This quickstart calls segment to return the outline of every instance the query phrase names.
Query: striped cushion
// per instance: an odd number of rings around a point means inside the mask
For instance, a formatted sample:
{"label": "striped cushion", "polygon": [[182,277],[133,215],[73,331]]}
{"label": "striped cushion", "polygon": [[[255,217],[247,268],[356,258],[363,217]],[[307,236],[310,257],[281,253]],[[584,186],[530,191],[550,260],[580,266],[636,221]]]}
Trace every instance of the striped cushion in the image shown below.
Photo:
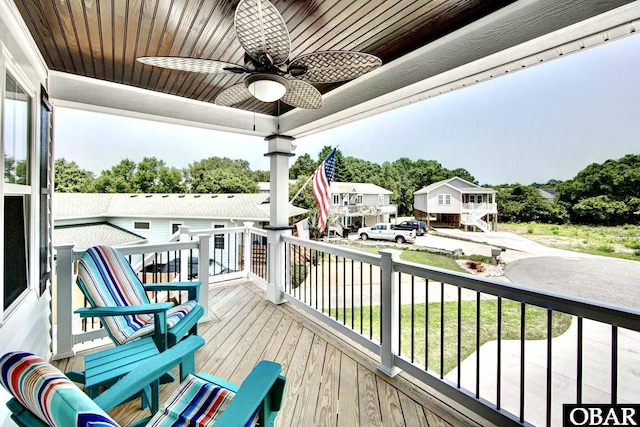
{"label": "striped cushion", "polygon": [[[141,282],[126,258],[116,249],[106,246],[98,246],[89,249],[83,254],[78,264],[78,270],[77,283],[93,307],[119,307],[148,304],[149,300]],[[153,333],[153,315],[149,314],[104,317],[102,321],[109,334],[116,343],[121,344]],[[172,327],[198,304],[194,301],[190,301],[184,304],[174,307],[167,312],[168,322],[168,328]]]}
{"label": "striped cushion", "polygon": [[13,396],[17,400],[32,413],[50,426],[118,426],[111,418],[84,393],[57,369],[39,357],[25,352],[12,352],[4,355],[0,360],[0,380],[2,384]]}
{"label": "striped cushion", "polygon": [[[172,397],[165,402],[166,406],[156,413],[154,417],[147,423],[146,427],[190,426],[199,427],[212,426],[223,412],[236,393],[195,376],[189,375]],[[251,426],[257,423],[258,409],[245,425]]]}
{"label": "striped cushion", "polygon": [[[194,308],[198,305],[196,301],[188,301],[188,302],[175,306],[167,310],[167,326],[169,329],[179,322],[183,318]],[[154,320],[153,318],[138,330],[127,330],[128,334],[120,344],[130,341],[134,339],[153,334],[154,330]],[[119,336],[123,336],[124,331],[120,331]]]}

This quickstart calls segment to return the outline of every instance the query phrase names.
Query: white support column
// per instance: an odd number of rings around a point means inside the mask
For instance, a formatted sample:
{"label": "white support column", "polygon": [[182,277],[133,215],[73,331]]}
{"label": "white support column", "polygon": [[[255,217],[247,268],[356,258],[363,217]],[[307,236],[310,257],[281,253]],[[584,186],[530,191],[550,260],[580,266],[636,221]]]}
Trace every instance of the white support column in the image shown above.
{"label": "white support column", "polygon": [[381,363],[378,369],[388,376],[393,377],[399,373],[400,369],[394,366],[394,356],[398,354],[399,330],[398,308],[400,296],[398,290],[398,285],[396,282],[396,276],[393,272],[393,262],[398,261],[401,253],[399,250],[386,249],[378,252],[382,255],[381,264],[381,273],[382,277],[381,290],[381,323],[382,327],[381,346]]}
{"label": "white support column", "polygon": [[244,234],[244,239],[243,260],[244,258],[243,273],[247,279],[251,271],[252,255],[252,250],[251,229],[255,222],[244,222],[245,231]]}
{"label": "white support column", "polygon": [[[201,283],[198,300],[200,305],[204,308],[204,314],[199,322],[206,322],[211,320],[209,309],[209,251],[211,235],[209,234],[198,234],[197,237],[199,241],[198,262],[198,278]],[[185,256],[183,264],[187,264]]]}
{"label": "white support column", "polygon": [[285,244],[280,240],[283,234],[291,235],[291,228],[289,224],[289,204],[288,200],[289,194],[289,157],[294,156],[293,151],[295,147],[292,142],[295,138],[279,135],[273,135],[264,139],[268,142],[268,152],[264,155],[270,157],[270,225],[264,228],[268,229],[267,239],[269,259],[268,272],[267,297],[272,303],[279,304],[284,302],[282,295],[285,279]]}
{"label": "white support column", "polygon": [[59,245],[55,247],[56,253],[56,285],[54,299],[55,297],[56,321],[56,333],[53,359],[60,359],[74,356],[73,343],[73,251],[74,244],[68,245]]}

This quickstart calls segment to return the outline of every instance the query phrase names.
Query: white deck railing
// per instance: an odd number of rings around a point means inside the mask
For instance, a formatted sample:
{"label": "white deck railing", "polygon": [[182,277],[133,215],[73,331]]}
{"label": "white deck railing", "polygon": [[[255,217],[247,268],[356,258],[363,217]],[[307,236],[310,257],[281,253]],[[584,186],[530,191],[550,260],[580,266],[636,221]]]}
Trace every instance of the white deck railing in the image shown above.
{"label": "white deck railing", "polygon": [[[172,241],[160,244],[135,245],[117,248],[127,257],[142,281],[146,283],[176,280],[197,280],[201,277],[206,277],[203,283],[210,284],[233,279],[244,278],[266,283],[268,275],[267,271],[266,232],[253,227],[253,223],[247,223],[242,227],[191,230],[187,227],[180,227],[180,241]],[[54,291],[54,359],[74,356],[74,346],[107,336],[106,331],[100,326],[99,321],[80,321],[74,310],[87,304],[75,283],[76,270],[75,263],[83,254],[84,250],[75,250],[73,245],[57,245],[56,250],[56,273]],[[208,300],[208,286],[202,286],[200,290],[200,300],[204,305]],[[216,238],[224,238],[225,249],[216,248]],[[148,270],[144,267],[166,266],[166,271],[158,271],[154,268]],[[198,262],[196,275],[196,264],[189,265],[196,258],[207,262]],[[209,307],[205,307],[204,321],[208,320]]]}

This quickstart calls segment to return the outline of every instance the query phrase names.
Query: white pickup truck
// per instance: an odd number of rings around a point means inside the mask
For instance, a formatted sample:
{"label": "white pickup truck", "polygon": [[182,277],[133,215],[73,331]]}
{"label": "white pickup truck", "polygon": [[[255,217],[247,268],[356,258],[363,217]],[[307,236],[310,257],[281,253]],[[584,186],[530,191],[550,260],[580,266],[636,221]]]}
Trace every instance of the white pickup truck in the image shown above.
{"label": "white pickup truck", "polygon": [[362,240],[373,239],[394,241],[398,243],[402,243],[409,242],[414,243],[416,235],[415,230],[404,230],[392,229],[392,223],[378,223],[371,227],[363,227],[358,230],[358,234]]}

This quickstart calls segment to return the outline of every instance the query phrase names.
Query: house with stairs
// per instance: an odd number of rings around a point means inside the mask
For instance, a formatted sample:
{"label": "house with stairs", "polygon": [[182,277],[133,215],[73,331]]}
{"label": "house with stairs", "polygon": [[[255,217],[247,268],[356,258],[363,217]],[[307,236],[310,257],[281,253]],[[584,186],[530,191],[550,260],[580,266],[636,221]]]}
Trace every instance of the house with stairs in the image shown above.
{"label": "house with stairs", "polygon": [[482,187],[459,177],[454,177],[449,179],[437,182],[423,188],[414,193],[414,212],[417,219],[426,221],[428,227],[447,227],[462,228],[466,230],[487,232],[496,230],[498,213],[496,199],[497,190]]}

